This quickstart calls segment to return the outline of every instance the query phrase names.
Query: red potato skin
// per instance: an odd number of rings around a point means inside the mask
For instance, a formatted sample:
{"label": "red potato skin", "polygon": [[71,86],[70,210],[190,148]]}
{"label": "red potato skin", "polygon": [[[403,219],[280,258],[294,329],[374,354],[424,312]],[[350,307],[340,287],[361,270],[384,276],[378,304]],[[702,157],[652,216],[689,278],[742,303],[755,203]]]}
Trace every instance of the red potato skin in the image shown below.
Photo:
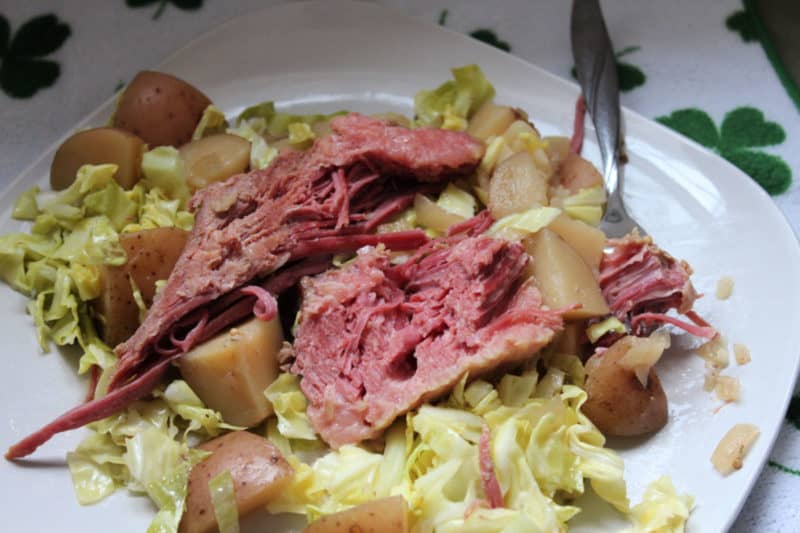
{"label": "red potato skin", "polygon": [[616,437],[629,437],[649,434],[659,430],[668,422],[668,407],[666,395],[654,370],[650,369],[647,381],[647,387],[643,387],[634,373],[618,364],[619,359],[625,355],[629,347],[627,336],[618,341],[602,354],[592,356],[586,363],[587,378],[585,388],[588,398],[581,411],[593,422],[604,435]]}
{"label": "red potato skin", "polygon": [[134,133],[152,147],[165,145],[178,147],[188,142],[206,107],[211,104],[211,99],[189,83],[168,74],[152,71],[140,71],[127,87],[121,97],[112,120],[113,126]]}

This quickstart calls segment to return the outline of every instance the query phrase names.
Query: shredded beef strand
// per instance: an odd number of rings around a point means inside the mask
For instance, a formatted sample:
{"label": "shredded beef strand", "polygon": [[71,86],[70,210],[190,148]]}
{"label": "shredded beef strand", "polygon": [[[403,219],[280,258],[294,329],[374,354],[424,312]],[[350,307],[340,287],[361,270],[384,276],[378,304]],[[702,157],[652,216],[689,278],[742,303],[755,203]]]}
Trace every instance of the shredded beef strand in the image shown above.
{"label": "shredded beef strand", "polygon": [[134,401],[141,399],[149,395],[161,379],[172,359],[163,359],[155,365],[141,374],[134,380],[98,399],[94,399],[72,409],[32,434],[10,447],[4,456],[8,459],[17,459],[29,455],[56,434],[81,427],[91,422],[110,416],[124,408]]}
{"label": "shredded beef strand", "polygon": [[584,138],[585,106],[585,101],[582,95],[576,100],[575,110],[573,134],[570,141],[570,151],[578,155],[580,155]]}
{"label": "shredded beef strand", "polygon": [[484,491],[491,508],[500,508],[504,507],[504,502],[501,488],[497,479],[491,454],[490,439],[490,431],[488,426],[484,423],[479,443],[479,450],[481,479]]}
{"label": "shredded beef strand", "polygon": [[662,313],[642,313],[637,315],[632,319],[631,324],[634,331],[638,331],[641,324],[670,324],[682,329],[692,335],[703,338],[710,339],[716,337],[718,333],[713,327],[707,326],[701,326],[678,319]]}

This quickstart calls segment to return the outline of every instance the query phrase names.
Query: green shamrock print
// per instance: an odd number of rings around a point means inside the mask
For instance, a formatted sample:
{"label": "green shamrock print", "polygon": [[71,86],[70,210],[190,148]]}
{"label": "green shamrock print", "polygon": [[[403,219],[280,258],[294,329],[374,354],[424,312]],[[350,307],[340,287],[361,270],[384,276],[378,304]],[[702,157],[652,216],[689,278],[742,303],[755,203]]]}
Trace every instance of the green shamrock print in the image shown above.
{"label": "green shamrock print", "polygon": [[[631,64],[619,61],[621,57],[640,50],[640,46],[631,46],[623,49],[616,53],[617,63],[616,62],[619,89],[624,92],[628,92],[642,85],[646,82],[646,76],[642,70]],[[574,66],[571,70],[571,74],[573,78],[577,79],[577,74]]]}
{"label": "green shamrock print", "polygon": [[8,20],[0,14],[0,58],[3,62],[0,66],[0,86],[7,95],[17,98],[29,98],[41,89],[52,86],[60,74],[60,63],[43,58],[59,49],[71,33],[70,27],[51,13],[32,18],[19,27],[12,37]]}
{"label": "green shamrock print", "polygon": [[800,430],[800,396],[794,396],[791,400],[786,416],[787,421],[794,425],[796,429]]}
{"label": "green shamrock print", "polygon": [[781,194],[789,188],[792,180],[792,171],[783,159],[778,156],[754,149],[783,143],[786,136],[784,129],[777,123],[766,121],[762,112],[752,107],[739,107],[726,114],[719,130],[709,115],[700,109],[692,108],[678,110],[669,115],[656,118],[657,121],[673,129],[706,147],[713,150],[750,176],[771,195]]}
{"label": "green shamrock print", "polygon": [[133,8],[145,7],[154,4],[158,4],[157,8],[152,17],[153,21],[159,18],[170,3],[182,10],[196,10],[203,6],[203,0],[126,0],[126,6]]}
{"label": "green shamrock print", "polygon": [[[511,47],[509,43],[499,38],[495,31],[489,28],[478,28],[469,33],[470,36],[478,40],[507,52],[511,52]],[[441,26],[445,26],[449,14],[449,10],[445,9],[440,12],[438,23]]]}
{"label": "green shamrock print", "polygon": [[752,13],[746,5],[744,10],[737,11],[728,16],[725,21],[725,24],[728,29],[739,34],[744,42],[751,42],[757,40],[758,36],[757,28]]}
{"label": "green shamrock print", "polygon": [[470,32],[470,36],[478,40],[510,53],[511,48],[508,42],[501,40],[493,30],[486,28],[480,28]]}
{"label": "green shamrock print", "polygon": [[770,466],[785,473],[800,477],[800,470],[793,469],[789,467],[775,461],[769,459],[768,464]]}

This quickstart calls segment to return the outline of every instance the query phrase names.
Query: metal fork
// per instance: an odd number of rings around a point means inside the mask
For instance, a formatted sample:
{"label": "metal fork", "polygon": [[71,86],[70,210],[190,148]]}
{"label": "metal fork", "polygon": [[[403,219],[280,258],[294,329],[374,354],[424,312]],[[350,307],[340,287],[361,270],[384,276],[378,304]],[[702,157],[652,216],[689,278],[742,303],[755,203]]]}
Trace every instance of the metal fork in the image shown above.
{"label": "metal fork", "polygon": [[593,121],[603,161],[603,173],[607,196],[607,206],[599,227],[610,238],[622,237],[636,228],[641,236],[647,235],[645,231],[628,213],[623,202],[623,178],[620,157],[623,145],[620,129],[620,111],[618,81],[614,52],[598,0],[573,0],[571,19],[571,41],[577,76],[582,89],[585,105]]}

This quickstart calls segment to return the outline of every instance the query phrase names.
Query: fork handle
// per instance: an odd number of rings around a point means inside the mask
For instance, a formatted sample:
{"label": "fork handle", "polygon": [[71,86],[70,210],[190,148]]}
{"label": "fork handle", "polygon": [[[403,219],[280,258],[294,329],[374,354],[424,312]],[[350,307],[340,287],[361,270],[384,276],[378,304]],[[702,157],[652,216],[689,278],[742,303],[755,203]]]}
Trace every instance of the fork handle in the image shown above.
{"label": "fork handle", "polygon": [[618,160],[620,151],[620,112],[619,95],[615,56],[598,0],[574,0],[571,17],[571,32],[572,46],[578,80],[582,88],[585,105],[591,116],[596,132],[603,162],[603,174],[608,197],[606,217],[610,222],[614,218],[622,219],[627,216],[621,199],[622,179],[619,170]]}

